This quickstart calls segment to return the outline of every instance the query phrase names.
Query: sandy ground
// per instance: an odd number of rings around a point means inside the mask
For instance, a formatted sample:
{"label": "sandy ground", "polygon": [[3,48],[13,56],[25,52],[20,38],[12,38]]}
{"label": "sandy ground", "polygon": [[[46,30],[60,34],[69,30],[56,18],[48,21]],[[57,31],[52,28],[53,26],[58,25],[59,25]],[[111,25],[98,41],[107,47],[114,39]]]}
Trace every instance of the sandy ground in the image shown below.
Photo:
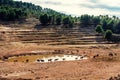
{"label": "sandy ground", "polygon": [[[61,46],[56,47],[54,46],[44,46],[44,47],[39,45],[39,46],[34,45],[34,46],[26,44],[26,47],[22,48],[24,47],[17,46],[16,48],[15,44],[11,46],[13,47],[9,47],[12,45],[1,47],[0,53],[1,51],[1,56],[11,54],[19,54],[23,52],[28,52],[38,50],[53,50],[57,49],[68,50],[73,50],[71,51],[79,50],[79,52],[78,53],[74,52],[74,54],[85,54],[90,57],[89,58],[88,60],[74,61],[55,62],[47,63],[31,63],[9,62],[5,62],[1,61],[0,64],[0,76],[6,78],[14,80],[21,79],[19,80],[26,79],[31,80],[29,79],[36,80],[106,80],[110,78],[111,76],[115,76],[119,74],[120,74],[120,59],[119,61],[120,48],[118,47],[98,47],[74,48],[68,48],[70,47],[65,48],[66,46],[61,48]],[[119,59],[111,60],[103,59],[103,57],[105,57],[109,58],[109,56],[108,56],[110,52],[115,53],[116,53],[118,57],[117,58]],[[92,57],[95,55],[97,54],[101,57],[95,58]],[[7,49],[9,50],[5,51],[3,51]],[[21,44],[20,44],[20,45],[24,46]],[[24,45],[25,47],[25,44]]]}
{"label": "sandy ground", "polygon": [[40,80],[81,80],[79,79],[86,80],[105,80],[112,76],[117,76],[115,75],[120,74],[120,67],[119,69],[120,62],[96,62],[89,60],[85,60],[87,61],[76,61],[64,62],[48,63],[42,63],[44,64],[38,63],[0,63],[1,64],[0,66],[0,70],[1,74],[0,75],[3,77],[12,79],[21,78],[30,79],[28,78],[35,80],[36,80],[39,76]]}
{"label": "sandy ground", "polygon": [[[8,42],[0,41],[0,57],[2,57],[8,55],[12,55],[17,54],[26,53],[44,50],[48,51],[57,49],[64,50],[73,51],[73,54],[83,54],[88,56],[90,58],[86,60],[74,61],[66,61],[60,62],[42,63],[30,63],[12,62],[8,62],[0,60],[0,80],[106,80],[110,78],[111,77],[118,76],[116,75],[120,74],[120,45],[113,44],[93,45],[53,45],[55,46],[49,45],[43,45],[31,43],[27,44],[24,44],[20,42]],[[30,27],[30,28],[36,25],[36,24],[40,22],[36,21],[30,21],[32,22],[36,22],[34,23],[35,24],[31,23],[30,24],[28,20],[27,21],[25,24],[17,23],[16,24],[14,23],[10,25],[8,23],[8,26],[12,26],[12,27],[17,25],[17,28],[21,28]],[[9,30],[9,28],[7,27],[1,27],[0,30]],[[113,54],[113,56],[109,56],[109,52]],[[79,52],[76,52],[76,50],[79,50]],[[18,24],[22,24],[20,25],[18,27]],[[95,57],[96,55],[100,55],[96,57]],[[34,24],[32,26],[31,25],[31,24]],[[32,20],[34,19],[29,19]],[[6,24],[7,26],[7,23]],[[29,24],[29,27],[28,25]],[[93,58],[94,57],[96,58]]]}

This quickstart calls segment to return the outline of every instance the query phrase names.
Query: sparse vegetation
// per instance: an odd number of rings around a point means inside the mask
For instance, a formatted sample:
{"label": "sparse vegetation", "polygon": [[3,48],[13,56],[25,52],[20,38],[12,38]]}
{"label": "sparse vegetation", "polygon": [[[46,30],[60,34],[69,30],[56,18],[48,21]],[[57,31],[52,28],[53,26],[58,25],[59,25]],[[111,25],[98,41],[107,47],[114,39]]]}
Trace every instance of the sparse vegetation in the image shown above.
{"label": "sparse vegetation", "polygon": [[[29,3],[18,1],[9,0],[5,1],[7,0],[3,0],[1,1],[0,2],[0,10],[1,8],[0,13],[0,19],[6,21],[11,21],[15,20],[24,19],[30,17],[40,18],[39,19],[41,24],[44,25],[52,25],[50,24],[55,25],[55,24],[59,25],[64,24],[63,26],[71,28],[75,26],[75,23],[80,24],[81,27],[83,25],[85,27],[95,26],[96,27],[96,31],[99,33],[103,33],[103,31],[111,30],[113,33],[114,34],[119,34],[120,32],[119,27],[120,29],[120,19],[117,17],[116,16],[110,17],[108,15],[102,16],[104,15],[96,16],[92,15],[92,16],[87,14],[79,16],[80,17],[73,17],[70,15],[66,15],[62,13],[55,11],[51,9],[45,8],[43,9],[42,7],[34,5],[35,4]],[[114,41],[113,39],[112,41]]]}
{"label": "sparse vegetation", "polygon": [[0,0],[0,80],[3,79],[8,80],[6,79],[15,80],[31,80],[38,79],[47,80],[45,79],[57,80],[55,79],[62,80],[64,79],[69,80],[73,79],[76,80],[102,80],[106,79],[111,80],[119,80],[120,74],[116,77],[110,77],[119,74],[120,66],[120,47],[119,43],[120,39],[120,19],[115,16],[101,15],[97,16],[85,14],[78,16],[73,17],[72,15],[67,15],[48,8],[43,8],[34,4],[20,1],[8,0]]}

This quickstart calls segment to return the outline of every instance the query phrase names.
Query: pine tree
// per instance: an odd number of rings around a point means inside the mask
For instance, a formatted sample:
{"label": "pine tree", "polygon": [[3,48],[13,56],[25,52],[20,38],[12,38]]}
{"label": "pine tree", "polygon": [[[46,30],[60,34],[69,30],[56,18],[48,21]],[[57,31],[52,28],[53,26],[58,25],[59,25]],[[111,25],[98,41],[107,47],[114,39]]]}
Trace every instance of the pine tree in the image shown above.
{"label": "pine tree", "polygon": [[105,33],[105,40],[106,38],[109,42],[111,39],[112,35],[112,31],[111,30],[107,30]]}
{"label": "pine tree", "polygon": [[101,25],[97,25],[95,30],[97,31],[95,32],[101,33],[105,32],[104,31]]}

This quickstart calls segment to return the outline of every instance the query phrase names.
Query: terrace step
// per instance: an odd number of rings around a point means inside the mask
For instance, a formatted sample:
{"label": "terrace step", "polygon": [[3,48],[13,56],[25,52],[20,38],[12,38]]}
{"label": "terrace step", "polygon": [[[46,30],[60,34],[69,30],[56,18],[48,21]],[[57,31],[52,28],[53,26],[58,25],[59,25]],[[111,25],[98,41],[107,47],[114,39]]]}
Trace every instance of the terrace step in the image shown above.
{"label": "terrace step", "polygon": [[[59,29],[47,28],[43,28],[45,29],[37,30],[19,30],[9,31],[5,31],[5,35],[8,35],[8,38],[11,38],[10,40],[12,41],[26,43],[36,43],[52,45],[69,45],[71,44],[76,45],[80,45],[95,44],[99,44],[99,43],[104,41],[102,37],[103,36],[97,36],[95,32],[94,28],[78,28],[80,29],[76,28],[72,29],[68,28],[64,29]],[[12,37],[13,38],[15,39],[12,40]],[[1,33],[3,32],[1,31],[0,31]]]}

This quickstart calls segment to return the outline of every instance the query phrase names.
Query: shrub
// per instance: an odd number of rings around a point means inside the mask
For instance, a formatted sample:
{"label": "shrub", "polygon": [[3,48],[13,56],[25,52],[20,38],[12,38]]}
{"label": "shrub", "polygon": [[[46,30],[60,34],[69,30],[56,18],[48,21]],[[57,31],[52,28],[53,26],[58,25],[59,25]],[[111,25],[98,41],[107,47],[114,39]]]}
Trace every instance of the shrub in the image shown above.
{"label": "shrub", "polygon": [[97,25],[95,30],[97,31],[95,32],[101,33],[105,32],[104,31],[101,25]]}
{"label": "shrub", "polygon": [[112,31],[110,30],[106,30],[105,35],[105,39],[107,39],[107,41],[110,41],[112,36]]}

